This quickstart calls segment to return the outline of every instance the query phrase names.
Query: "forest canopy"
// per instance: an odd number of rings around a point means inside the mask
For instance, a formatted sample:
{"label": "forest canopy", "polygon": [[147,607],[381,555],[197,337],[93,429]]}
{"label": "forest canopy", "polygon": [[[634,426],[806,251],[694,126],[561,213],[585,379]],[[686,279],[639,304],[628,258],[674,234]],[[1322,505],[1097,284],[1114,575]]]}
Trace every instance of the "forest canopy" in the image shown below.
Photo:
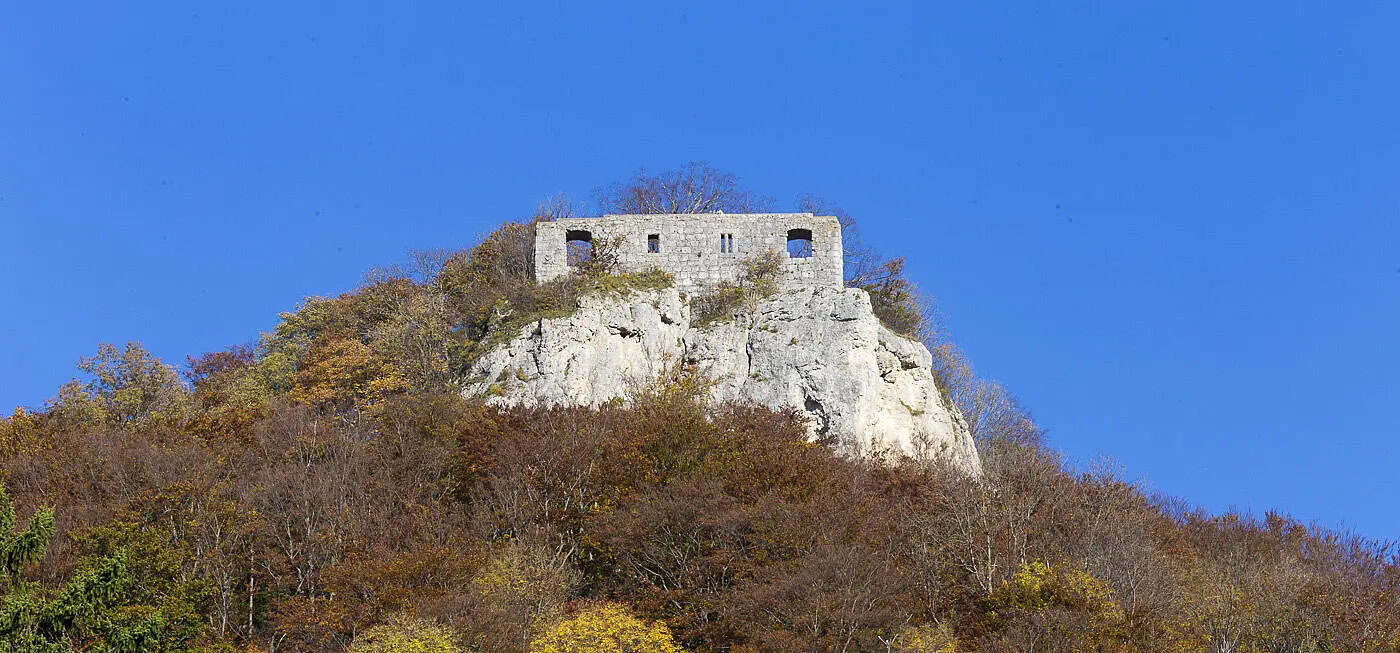
{"label": "forest canopy", "polygon": [[[336,297],[307,299],[254,341],[191,357],[178,368],[151,355],[140,343],[100,344],[45,406],[0,418],[0,642],[17,651],[1211,651],[1375,651],[1400,649],[1400,562],[1390,544],[1304,524],[1282,515],[1210,514],[1124,481],[1110,466],[1076,469],[1051,450],[1031,416],[1000,384],[979,377],[947,337],[898,258],[885,258],[861,245],[853,218],[819,197],[803,196],[791,208],[839,216],[846,230],[848,285],[868,290],[883,321],[930,344],[943,389],[968,419],[986,475],[976,479],[927,461],[876,462],[845,457],[810,441],[801,414],[706,402],[704,381],[685,373],[602,408],[498,408],[460,396],[461,375],[513,325],[570,311],[580,295],[665,286],[665,275],[613,271],[605,254],[576,276],[542,285],[533,281],[533,223],[590,211],[558,196],[462,251],[416,252],[407,264],[371,272],[358,289]],[[704,163],[600,188],[594,212],[654,212],[770,209],[775,204]]]}

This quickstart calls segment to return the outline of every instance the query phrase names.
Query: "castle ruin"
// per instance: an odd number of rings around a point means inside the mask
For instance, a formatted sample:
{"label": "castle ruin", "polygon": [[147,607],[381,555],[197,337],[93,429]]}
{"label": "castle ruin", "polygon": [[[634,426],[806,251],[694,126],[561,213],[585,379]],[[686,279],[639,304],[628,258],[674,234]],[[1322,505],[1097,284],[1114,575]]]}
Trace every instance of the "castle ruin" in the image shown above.
{"label": "castle ruin", "polygon": [[577,252],[589,252],[594,239],[617,239],[617,262],[624,271],[662,270],[673,276],[678,289],[688,292],[703,291],[723,282],[737,282],[743,271],[741,261],[770,250],[783,257],[778,282],[785,287],[843,287],[843,254],[840,224],[836,218],[809,213],[735,214],[690,214],[607,215],[593,218],[568,218],[536,224],[535,273],[537,282],[544,282],[570,274],[570,247]]}

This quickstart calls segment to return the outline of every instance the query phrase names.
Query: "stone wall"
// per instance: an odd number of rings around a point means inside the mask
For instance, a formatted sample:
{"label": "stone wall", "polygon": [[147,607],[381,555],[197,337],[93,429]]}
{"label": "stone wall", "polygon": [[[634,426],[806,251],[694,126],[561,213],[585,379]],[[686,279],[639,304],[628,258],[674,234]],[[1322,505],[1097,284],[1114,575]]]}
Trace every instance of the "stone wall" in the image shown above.
{"label": "stone wall", "polygon": [[[537,224],[535,251],[536,281],[545,282],[568,274],[567,243],[571,233],[581,237],[585,231],[591,239],[620,238],[619,263],[624,270],[639,271],[656,268],[672,274],[679,289],[690,292],[702,291],[724,281],[735,282],[743,270],[739,261],[771,249],[784,257],[779,283],[785,287],[843,287],[843,255],[840,226],[837,218],[806,213],[784,214],[715,214],[608,215],[596,218],[571,218]],[[788,251],[789,233],[794,229],[811,232],[811,257],[790,257]],[[732,235],[732,247],[722,246],[722,235]],[[659,251],[648,251],[651,236]]]}

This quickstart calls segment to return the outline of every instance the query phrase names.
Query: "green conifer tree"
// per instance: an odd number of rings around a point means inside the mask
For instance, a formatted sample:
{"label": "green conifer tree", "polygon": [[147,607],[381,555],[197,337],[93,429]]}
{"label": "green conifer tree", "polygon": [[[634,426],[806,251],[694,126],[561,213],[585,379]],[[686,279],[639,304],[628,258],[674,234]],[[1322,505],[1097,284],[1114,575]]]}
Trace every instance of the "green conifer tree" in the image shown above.
{"label": "green conifer tree", "polygon": [[17,532],[15,528],[15,512],[12,500],[4,486],[0,483],[0,567],[3,568],[8,591],[15,591],[21,582],[20,573],[23,566],[42,559],[48,543],[55,531],[54,514],[52,508],[40,508],[33,516],[25,529]]}
{"label": "green conifer tree", "polygon": [[145,614],[130,615],[116,609],[125,603],[132,581],[125,550],[91,559],[58,591],[47,591],[37,584],[24,581],[20,574],[23,567],[42,558],[49,542],[56,532],[52,507],[38,510],[23,531],[16,531],[13,501],[0,484],[0,565],[4,569],[7,585],[0,597],[0,644],[4,650],[38,653],[59,653],[73,650],[75,642],[83,650],[117,653],[149,651],[182,650],[180,638],[174,637],[159,609]]}

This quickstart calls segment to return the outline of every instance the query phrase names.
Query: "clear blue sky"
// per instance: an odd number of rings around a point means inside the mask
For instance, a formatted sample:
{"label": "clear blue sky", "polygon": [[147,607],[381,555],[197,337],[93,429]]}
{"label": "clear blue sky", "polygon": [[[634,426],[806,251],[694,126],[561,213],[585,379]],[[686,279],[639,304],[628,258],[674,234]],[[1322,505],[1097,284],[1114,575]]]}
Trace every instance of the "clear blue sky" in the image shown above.
{"label": "clear blue sky", "polygon": [[1135,478],[1214,510],[1270,508],[1383,537],[1400,537],[1400,416],[1395,408],[1400,377],[1400,182],[1400,3],[1270,2],[839,3],[558,3],[494,12],[467,4],[249,3],[8,3],[0,21],[0,405],[41,405],[100,342],[137,339],[169,361],[255,338],[303,296],[349,290],[371,266],[400,262],[408,248],[457,247],[558,190],[580,197],[641,167],[663,168],[702,158],[780,201],[811,191],[839,202],[857,217],[874,246],[909,258],[913,276],[939,300],[952,333],[983,374],[1003,380],[1050,430],[1051,443],[1079,461],[1110,454]]}

